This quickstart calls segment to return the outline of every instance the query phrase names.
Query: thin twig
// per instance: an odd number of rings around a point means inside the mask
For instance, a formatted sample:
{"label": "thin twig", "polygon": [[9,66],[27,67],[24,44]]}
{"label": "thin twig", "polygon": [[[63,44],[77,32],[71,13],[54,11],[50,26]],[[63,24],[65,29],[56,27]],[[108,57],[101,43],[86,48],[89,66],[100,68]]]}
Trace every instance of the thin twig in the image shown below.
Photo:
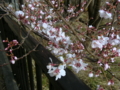
{"label": "thin twig", "polygon": [[1,65],[0,66],[1,67],[5,66],[11,63],[5,63]]}
{"label": "thin twig", "polygon": [[120,78],[119,78],[113,74],[110,70],[107,70],[107,72],[113,76],[115,78],[120,81]]}
{"label": "thin twig", "polygon": [[22,59],[27,56],[34,51],[39,51],[35,49],[39,46],[39,45],[40,44],[36,45],[34,49],[30,51],[21,57],[16,60],[18,60]]}
{"label": "thin twig", "polygon": [[[70,28],[73,33],[77,38],[84,46],[87,52],[91,55],[96,58],[96,56],[94,55],[89,51],[84,43],[77,34],[73,27],[62,17],[60,13],[56,10],[56,13],[66,25]],[[44,0],[53,8],[54,8],[53,4],[48,0]],[[87,38],[88,38],[88,37],[87,36]]]}

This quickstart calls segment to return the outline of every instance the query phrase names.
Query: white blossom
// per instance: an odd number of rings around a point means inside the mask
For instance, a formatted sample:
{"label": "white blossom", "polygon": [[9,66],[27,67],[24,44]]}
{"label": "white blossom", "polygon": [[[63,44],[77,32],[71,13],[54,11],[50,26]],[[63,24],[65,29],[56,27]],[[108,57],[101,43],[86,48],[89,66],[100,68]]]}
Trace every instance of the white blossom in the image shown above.
{"label": "white blossom", "polygon": [[104,88],[99,85],[97,85],[97,89],[95,90],[104,90],[106,89],[102,89]]}
{"label": "white blossom", "polygon": [[115,48],[114,46],[112,49],[113,52],[116,52],[117,50],[116,46]]}
{"label": "white blossom", "polygon": [[110,68],[110,67],[107,62],[106,64],[105,62],[104,66],[104,70],[106,70]]}
{"label": "white blossom", "polygon": [[66,58],[71,59],[69,58],[74,58],[75,56],[75,54],[69,54],[71,53],[67,54],[66,53]]}
{"label": "white blossom", "polygon": [[69,13],[73,13],[74,11],[74,9],[72,8],[70,8],[66,11]]}
{"label": "white blossom", "polygon": [[89,25],[89,28],[93,28],[93,26],[91,25]]}
{"label": "white blossom", "polygon": [[94,48],[100,48],[102,50],[103,45],[99,42],[101,41],[95,40],[93,40],[91,45],[93,49]]}
{"label": "white blossom", "polygon": [[43,28],[47,28],[48,26],[48,24],[46,23],[44,23],[42,24]]}
{"label": "white blossom", "polygon": [[24,17],[24,12],[20,10],[15,12],[15,16],[18,18]]}
{"label": "white blossom", "polygon": [[55,1],[51,1],[53,5],[54,3],[55,5]]}
{"label": "white blossom", "polygon": [[45,14],[41,9],[40,14],[44,15]]}
{"label": "white blossom", "polygon": [[90,72],[88,76],[91,77],[95,76],[94,75],[93,72]]}
{"label": "white blossom", "polygon": [[109,39],[108,37],[100,36],[98,36],[98,40],[93,40],[91,45],[93,49],[94,48],[100,48],[98,49],[102,50],[103,46],[107,44]]}
{"label": "white blossom", "polygon": [[49,15],[45,18],[47,19],[51,19],[53,17]]}
{"label": "white blossom", "polygon": [[82,59],[78,60],[75,60],[68,66],[72,66],[72,69],[78,73],[80,70],[85,70],[88,64],[84,63]]}
{"label": "white blossom", "polygon": [[34,6],[32,4],[28,4],[29,9],[30,8]]}
{"label": "white blossom", "polygon": [[63,56],[61,56],[59,57],[60,61],[64,62],[64,60]]}
{"label": "white blossom", "polygon": [[15,64],[15,60],[11,60],[9,61],[13,64]]}
{"label": "white blossom", "polygon": [[100,17],[106,19],[112,19],[112,14],[104,10],[99,10]]}
{"label": "white blossom", "polygon": [[46,67],[48,70],[48,71],[52,70],[53,65],[51,63],[46,66]]}
{"label": "white blossom", "polygon": [[114,46],[115,45],[116,45],[120,44],[120,40],[118,39],[111,39],[113,40],[109,40],[109,43]]}
{"label": "white blossom", "polygon": [[113,64],[115,61],[115,60],[116,59],[112,58],[110,59]]}
{"label": "white blossom", "polygon": [[118,56],[120,56],[120,49],[119,49],[115,52],[117,52]]}
{"label": "white blossom", "polygon": [[10,4],[6,7],[10,10],[14,9],[13,8],[13,5],[11,4]]}
{"label": "white blossom", "polygon": [[18,59],[15,55],[14,58],[14,60],[17,60]]}
{"label": "white blossom", "polygon": [[56,77],[55,80],[57,80],[61,78],[61,76],[65,76],[66,74],[65,70],[63,70],[67,67],[66,66],[65,64],[61,65],[57,66],[59,67],[52,67],[52,69],[48,71],[48,72],[51,77],[55,76]]}
{"label": "white blossom", "polygon": [[113,80],[109,80],[108,83],[108,85],[114,85],[114,81]]}

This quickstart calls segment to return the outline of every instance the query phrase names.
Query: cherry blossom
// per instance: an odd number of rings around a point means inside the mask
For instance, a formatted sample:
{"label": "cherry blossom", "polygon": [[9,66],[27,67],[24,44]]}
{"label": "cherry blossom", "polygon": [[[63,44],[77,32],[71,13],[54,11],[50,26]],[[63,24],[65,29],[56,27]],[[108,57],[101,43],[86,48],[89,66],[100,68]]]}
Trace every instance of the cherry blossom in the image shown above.
{"label": "cherry blossom", "polygon": [[75,60],[68,66],[72,66],[72,69],[78,73],[80,70],[85,70],[88,64],[84,63],[82,59],[78,59],[80,60]]}
{"label": "cherry blossom", "polygon": [[50,63],[45,67],[48,69],[48,73],[51,77],[55,77],[53,76],[57,77],[54,79],[57,80],[61,78],[61,76],[65,76],[66,74],[65,70],[64,69],[66,68],[66,64],[64,63],[65,64],[60,64],[58,67],[56,63],[55,65],[52,61],[52,58],[50,56],[49,60],[52,62]]}
{"label": "cherry blossom", "polygon": [[114,81],[113,80],[109,80],[108,83],[108,85],[114,85]]}
{"label": "cherry blossom", "polygon": [[16,40],[14,40],[12,41],[15,46],[18,45],[18,41]]}
{"label": "cherry blossom", "polygon": [[63,56],[60,56],[59,58],[63,63],[64,61],[64,60]]}
{"label": "cherry blossom", "polygon": [[95,90],[106,90],[104,88],[99,85],[97,85],[97,89]]}
{"label": "cherry blossom", "polygon": [[20,10],[15,12],[15,16],[20,19],[24,18],[24,14],[25,15],[23,11]]}
{"label": "cherry blossom", "polygon": [[110,68],[110,67],[107,62],[106,64],[105,62],[104,66],[104,70],[106,70]]}
{"label": "cherry blossom", "polygon": [[103,18],[108,19],[112,19],[112,14],[104,10],[99,10],[100,17]]}
{"label": "cherry blossom", "polygon": [[55,76],[56,77],[55,80],[57,80],[61,78],[61,76],[65,76],[66,74],[65,70],[64,70],[66,66],[65,64],[63,65],[59,65],[58,67],[50,66],[46,66],[50,68],[52,69],[50,70],[49,68],[49,71],[48,72],[51,77]]}
{"label": "cherry blossom", "polygon": [[6,7],[10,10],[13,10],[13,6],[14,5],[10,4]]}
{"label": "cherry blossom", "polygon": [[72,13],[74,12],[73,8],[69,8],[67,11],[67,12]]}
{"label": "cherry blossom", "polygon": [[103,46],[100,42],[99,40],[93,40],[91,45],[93,49],[94,48],[100,48],[98,49],[102,50]]}
{"label": "cherry blossom", "polygon": [[107,44],[109,39],[108,37],[100,36],[98,36],[98,40],[93,40],[91,45],[93,49],[94,48],[100,48],[98,49],[102,50],[103,46]]}
{"label": "cherry blossom", "polygon": [[90,72],[88,76],[91,77],[95,76],[94,75],[93,72]]}
{"label": "cherry blossom", "polygon": [[[22,10],[16,11],[15,10],[15,15],[18,19],[18,21],[21,20],[21,22],[30,27],[33,31],[34,32],[36,32],[46,38],[48,43],[45,48],[51,51],[50,52],[56,56],[61,62],[60,64],[53,63],[51,58],[50,60],[52,62],[47,65],[48,73],[51,77],[55,77],[55,80],[57,80],[66,75],[66,74],[65,70],[66,66],[70,66],[77,73],[82,70],[86,70],[90,71],[88,75],[88,77],[93,77],[93,76],[97,77],[101,75],[102,75],[100,69],[96,70],[96,72],[92,71],[91,72],[91,68],[98,67],[102,68],[107,72],[112,66],[116,60],[116,57],[120,57],[120,48],[119,50],[120,42],[120,35],[119,28],[115,25],[113,24],[120,24],[116,21],[118,20],[119,22],[119,12],[116,8],[116,6],[120,0],[117,0],[115,4],[114,5],[108,0],[104,2],[104,5],[99,5],[101,6],[99,10],[96,9],[99,14],[100,18],[100,22],[98,17],[93,17],[96,15],[89,15],[89,10],[84,6],[89,7],[86,5],[90,5],[85,2],[87,1],[81,0],[81,5],[79,9],[80,10],[77,10],[77,6],[72,6],[72,4],[69,4],[66,9],[63,9],[63,4],[64,4],[62,0],[59,1],[60,5],[58,8],[58,4],[57,0],[52,0],[50,1],[52,5],[50,6],[43,0],[41,4],[41,1],[37,1],[32,0],[32,1],[27,0],[25,5],[22,5]],[[85,19],[85,27],[82,25],[77,23],[76,19],[74,24],[74,18],[78,19],[82,19],[83,14],[84,16],[84,11],[86,12],[87,9],[87,14],[86,16],[88,20],[86,21]],[[12,47],[19,44],[15,41],[10,42],[12,43],[8,43],[8,47],[5,48],[6,52],[8,50],[11,54],[12,52]],[[91,62],[87,64],[87,60],[88,61],[91,61],[85,57],[88,56],[91,58],[95,59],[96,61],[92,62],[96,64],[96,66],[88,66]],[[18,58],[12,57],[11,59],[11,63],[15,64],[15,60]],[[98,90],[105,90],[99,85],[97,89]],[[111,81],[109,81],[107,85],[111,85]],[[75,36],[74,30],[77,34]],[[64,15],[64,12],[68,14]],[[104,20],[106,19],[112,19],[110,20]],[[77,17],[77,16],[82,16],[78,18]],[[97,12],[93,12],[93,14],[95,13]],[[99,21],[99,23],[96,22]],[[88,16],[93,16],[91,17]],[[114,19],[112,18],[115,17]],[[63,21],[66,20],[65,22]]]}
{"label": "cherry blossom", "polygon": [[10,62],[13,64],[15,64],[15,61],[18,59],[17,56],[11,56],[11,58]]}
{"label": "cherry blossom", "polygon": [[98,70],[95,75],[95,77],[101,76],[100,75],[101,72],[102,74],[101,70]]}
{"label": "cherry blossom", "polygon": [[119,49],[115,52],[117,52],[117,56],[120,56],[120,49]]}
{"label": "cherry blossom", "polygon": [[114,63],[115,61],[115,59],[113,58],[111,58],[111,62]]}
{"label": "cherry blossom", "polygon": [[13,64],[15,64],[15,60],[11,60],[9,61]]}

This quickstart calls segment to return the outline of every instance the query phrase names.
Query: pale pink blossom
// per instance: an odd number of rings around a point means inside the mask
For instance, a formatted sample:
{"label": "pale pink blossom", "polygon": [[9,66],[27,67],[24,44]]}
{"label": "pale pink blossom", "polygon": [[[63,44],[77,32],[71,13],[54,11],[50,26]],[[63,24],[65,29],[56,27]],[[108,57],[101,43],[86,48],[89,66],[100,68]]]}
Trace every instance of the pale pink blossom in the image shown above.
{"label": "pale pink blossom", "polygon": [[8,42],[8,40],[3,40],[3,42]]}
{"label": "pale pink blossom", "polygon": [[75,60],[68,66],[72,66],[72,69],[78,73],[80,70],[86,70],[86,68],[88,64],[84,63],[82,59],[78,59],[80,60]]}
{"label": "pale pink blossom", "polygon": [[13,5],[11,4],[10,4],[6,7],[10,10],[14,9],[13,8]]}
{"label": "pale pink blossom", "polygon": [[55,4],[55,1],[54,0],[50,2],[52,2],[52,4]]}
{"label": "pale pink blossom", "polygon": [[44,23],[42,24],[43,28],[47,28],[48,26],[48,24],[46,23]]}
{"label": "pale pink blossom", "polygon": [[94,48],[100,48],[98,49],[102,50],[103,46],[100,42],[99,40],[93,40],[91,45],[93,49]]}
{"label": "pale pink blossom", "polygon": [[93,72],[90,72],[88,76],[91,77],[95,76],[94,75]]}
{"label": "pale pink blossom", "polygon": [[98,72],[96,75],[95,73],[95,77],[98,77],[99,76]]}
{"label": "pale pink blossom", "polygon": [[70,59],[71,58],[75,57],[75,54],[69,54],[71,53],[67,54],[66,53],[66,57]]}
{"label": "pale pink blossom", "polygon": [[16,40],[11,41],[15,44],[13,45],[18,45],[18,41]]}
{"label": "pale pink blossom", "polygon": [[101,70],[98,70],[95,75],[95,77],[98,77],[100,74],[101,72],[102,74]]}
{"label": "pale pink blossom", "polygon": [[40,9],[40,14],[44,15],[45,13],[41,10]]}
{"label": "pale pink blossom", "polygon": [[48,70],[48,71],[52,70],[53,64],[51,63],[46,66],[46,67]]}
{"label": "pale pink blossom", "polygon": [[98,36],[98,38],[99,42],[103,45],[106,45],[108,42],[109,38],[107,37],[102,36]]}
{"label": "pale pink blossom", "polygon": [[119,49],[115,52],[117,52],[117,56],[120,56],[120,49]]}
{"label": "pale pink blossom", "polygon": [[112,39],[108,41],[109,43],[110,44],[114,46],[115,45],[116,45],[120,44],[120,39]]}
{"label": "pale pink blossom", "polygon": [[4,50],[8,50],[8,47],[4,49]]}
{"label": "pale pink blossom", "polygon": [[60,61],[64,62],[64,58],[65,57],[61,56],[59,57]]}
{"label": "pale pink blossom", "polygon": [[115,60],[116,59],[112,58],[110,59],[113,64],[115,61]]}
{"label": "pale pink blossom", "polygon": [[97,62],[99,65],[102,61],[102,59],[99,59]]}
{"label": "pale pink blossom", "polygon": [[105,63],[104,66],[104,70],[106,70],[110,68],[109,64],[107,63]]}
{"label": "pale pink blossom", "polygon": [[93,40],[91,45],[93,49],[94,48],[100,48],[98,49],[102,50],[103,46],[107,44],[109,39],[108,37],[100,36],[98,36],[98,40]]}
{"label": "pale pink blossom", "polygon": [[11,60],[9,61],[13,64],[15,64],[15,60]]}
{"label": "pale pink blossom", "polygon": [[66,65],[64,63],[63,65],[59,65],[58,67],[51,66],[53,67],[49,66],[51,67],[51,71],[50,69],[48,72],[51,77],[55,76],[56,77],[55,80],[57,80],[61,78],[61,77],[66,75],[66,71],[64,70],[66,67]]}
{"label": "pale pink blossom", "polygon": [[100,17],[106,19],[112,19],[112,14],[104,10],[99,10]]}
{"label": "pale pink blossom", "polygon": [[13,57],[15,61],[16,60],[19,59],[15,56]]}
{"label": "pale pink blossom", "polygon": [[95,28],[91,25],[89,25],[89,28],[91,29]]}
{"label": "pale pink blossom", "polygon": [[99,85],[97,85],[97,89],[95,90],[106,90],[104,88]]}
{"label": "pale pink blossom", "polygon": [[28,7],[31,8],[34,6],[32,4],[28,4]]}
{"label": "pale pink blossom", "polygon": [[15,16],[20,19],[24,17],[25,15],[23,11],[20,10],[15,12]]}
{"label": "pale pink blossom", "polygon": [[74,9],[72,8],[70,8],[66,11],[69,13],[73,13],[74,11]]}
{"label": "pale pink blossom", "polygon": [[108,2],[106,2],[106,4],[111,4]]}
{"label": "pale pink blossom", "polygon": [[115,52],[117,51],[117,48],[115,47],[113,47],[112,51]]}
{"label": "pale pink blossom", "polygon": [[113,80],[109,80],[108,83],[108,85],[114,85],[114,81]]}

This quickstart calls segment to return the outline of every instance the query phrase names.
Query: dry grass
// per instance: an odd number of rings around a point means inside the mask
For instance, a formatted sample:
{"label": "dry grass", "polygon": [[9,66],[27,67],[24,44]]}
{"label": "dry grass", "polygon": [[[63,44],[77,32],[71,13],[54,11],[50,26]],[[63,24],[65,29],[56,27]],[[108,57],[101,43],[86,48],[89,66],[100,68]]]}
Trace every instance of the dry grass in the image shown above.
{"label": "dry grass", "polygon": [[[97,86],[98,85],[102,85],[105,89],[106,90],[120,90],[120,81],[118,79],[114,78],[113,79],[115,83],[114,85],[110,86],[107,85],[109,79],[110,80],[112,77],[112,75],[106,71],[105,71],[102,73],[101,73],[99,77],[91,77],[93,78],[88,77],[88,75],[89,71],[81,71],[77,74],[76,74],[79,78],[83,80],[92,90],[96,90]],[[119,74],[120,70],[120,66],[118,66],[118,63],[120,63],[120,58],[117,58],[115,63],[113,63],[113,66],[112,64],[110,69],[113,74],[120,79],[120,72]]]}

